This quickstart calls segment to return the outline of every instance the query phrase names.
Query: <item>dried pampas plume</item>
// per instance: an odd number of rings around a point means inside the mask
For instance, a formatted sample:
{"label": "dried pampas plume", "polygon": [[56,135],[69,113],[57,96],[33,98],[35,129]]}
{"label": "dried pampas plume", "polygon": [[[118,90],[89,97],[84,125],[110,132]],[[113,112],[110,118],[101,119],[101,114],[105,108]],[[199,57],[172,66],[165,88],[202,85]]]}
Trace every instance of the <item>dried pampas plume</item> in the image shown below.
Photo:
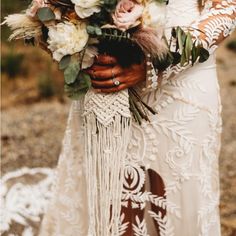
{"label": "dried pampas plume", "polygon": [[1,25],[7,24],[6,25],[14,32],[10,35],[9,40],[13,40],[25,38],[29,38],[36,37],[40,36],[42,33],[41,26],[42,26],[40,22],[32,19],[32,18],[24,14],[13,14],[6,17],[5,16],[5,20]]}
{"label": "dried pampas plume", "polygon": [[163,59],[166,55],[169,50],[167,45],[164,39],[163,38],[163,30],[158,30],[158,31],[152,28],[147,27],[137,30],[132,36],[132,40],[140,46],[140,47],[146,55],[149,54],[150,54],[152,58],[156,58]]}

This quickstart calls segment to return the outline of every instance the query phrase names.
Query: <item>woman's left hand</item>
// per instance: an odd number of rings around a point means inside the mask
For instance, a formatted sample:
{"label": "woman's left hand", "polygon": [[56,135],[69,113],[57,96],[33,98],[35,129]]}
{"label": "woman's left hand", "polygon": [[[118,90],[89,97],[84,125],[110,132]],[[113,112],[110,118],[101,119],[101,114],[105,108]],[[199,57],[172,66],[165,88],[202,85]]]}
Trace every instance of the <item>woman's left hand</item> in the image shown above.
{"label": "woman's left hand", "polygon": [[110,93],[119,91],[127,88],[132,87],[140,82],[145,80],[146,76],[146,70],[145,63],[139,64],[132,64],[130,67],[124,68],[119,65],[116,58],[111,56],[105,55],[99,55],[96,60],[93,66],[89,68],[86,72],[91,76],[92,85],[97,92]]}

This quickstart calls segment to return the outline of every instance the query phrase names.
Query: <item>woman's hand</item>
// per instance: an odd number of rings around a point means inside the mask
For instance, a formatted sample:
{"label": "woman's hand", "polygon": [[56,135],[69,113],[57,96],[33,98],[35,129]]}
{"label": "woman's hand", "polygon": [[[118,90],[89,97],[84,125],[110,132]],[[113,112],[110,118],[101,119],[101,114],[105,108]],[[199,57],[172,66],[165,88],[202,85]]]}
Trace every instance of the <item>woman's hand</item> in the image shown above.
{"label": "woman's hand", "polygon": [[105,55],[99,55],[96,60],[93,66],[89,68],[86,72],[91,76],[92,84],[96,91],[106,93],[116,92],[133,86],[146,79],[146,70],[145,63],[139,64],[132,64],[130,67],[124,68],[119,65],[116,58],[111,56]]}

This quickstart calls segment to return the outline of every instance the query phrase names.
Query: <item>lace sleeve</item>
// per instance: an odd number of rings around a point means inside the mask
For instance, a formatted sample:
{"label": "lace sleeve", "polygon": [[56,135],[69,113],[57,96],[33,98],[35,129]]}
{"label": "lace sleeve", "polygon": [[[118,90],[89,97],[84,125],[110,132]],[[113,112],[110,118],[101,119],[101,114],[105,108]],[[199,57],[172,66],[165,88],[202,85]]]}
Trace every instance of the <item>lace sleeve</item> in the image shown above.
{"label": "lace sleeve", "polygon": [[[205,6],[200,17],[190,26],[190,32],[195,39],[203,45],[205,49],[206,49],[212,54],[218,46],[220,42],[224,40],[235,28],[236,22],[236,0],[210,0],[205,3]],[[163,71],[158,73],[163,79],[174,78],[178,74],[183,71],[192,66],[190,62],[187,66],[181,66],[180,64],[174,65],[169,66],[168,68]]]}

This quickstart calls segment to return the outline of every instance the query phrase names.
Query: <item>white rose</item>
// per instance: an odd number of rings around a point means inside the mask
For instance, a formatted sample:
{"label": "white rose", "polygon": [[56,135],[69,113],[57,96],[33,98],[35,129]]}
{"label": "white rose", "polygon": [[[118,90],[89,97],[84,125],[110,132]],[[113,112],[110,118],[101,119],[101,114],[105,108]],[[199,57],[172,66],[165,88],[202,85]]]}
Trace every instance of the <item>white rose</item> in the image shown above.
{"label": "white rose", "polygon": [[95,13],[96,13],[100,12],[101,8],[100,7],[100,0],[71,0],[75,5],[75,10],[78,16],[83,19],[88,17]]}
{"label": "white rose", "polygon": [[153,28],[157,28],[158,26],[162,26],[165,24],[166,18],[166,5],[162,3],[158,3],[157,1],[151,0],[145,7],[144,12],[143,10],[142,22],[144,26]]}
{"label": "white rose", "polygon": [[55,25],[51,26],[48,27],[49,31],[48,35],[49,37],[47,41],[49,45],[48,48],[52,51],[53,55],[53,57],[56,61],[60,61],[64,55],[71,55],[78,52],[82,51],[86,44],[88,40],[89,36],[86,30],[86,24],[84,23],[78,22],[78,24],[74,25],[75,24],[69,22],[65,22],[63,23],[59,23]]}

